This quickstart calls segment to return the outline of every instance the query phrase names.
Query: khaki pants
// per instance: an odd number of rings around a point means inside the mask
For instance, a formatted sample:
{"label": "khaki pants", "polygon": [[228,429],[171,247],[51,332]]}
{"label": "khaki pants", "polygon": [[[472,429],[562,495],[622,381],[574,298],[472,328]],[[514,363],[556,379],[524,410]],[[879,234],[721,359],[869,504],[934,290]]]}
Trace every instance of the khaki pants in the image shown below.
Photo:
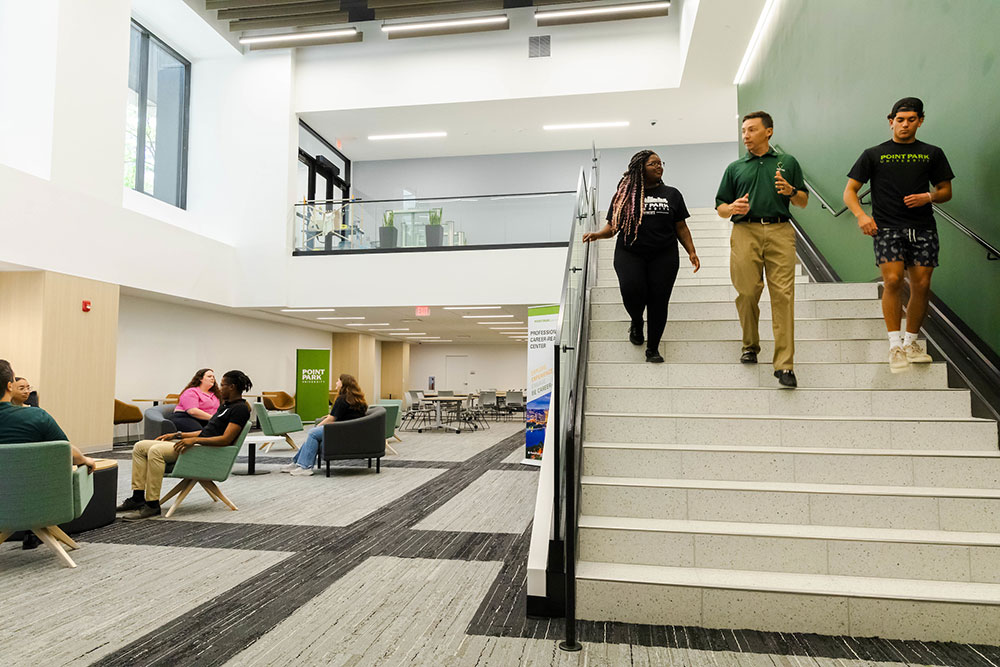
{"label": "khaki pants", "polygon": [[173,441],[141,440],[134,445],[132,455],[132,490],[145,490],[145,501],[159,501],[166,463],[176,461],[178,457],[173,448]]}
{"label": "khaki pants", "polygon": [[764,286],[763,276],[766,275],[772,309],[773,330],[775,342],[773,361],[775,370],[793,369],[794,351],[794,300],[796,253],[794,227],[789,223],[763,224],[756,223],[735,223],[731,236],[731,253],[730,266],[732,283],[737,292],[736,305],[742,329],[742,345],[744,351],[760,352],[758,324],[760,315],[759,302]]}

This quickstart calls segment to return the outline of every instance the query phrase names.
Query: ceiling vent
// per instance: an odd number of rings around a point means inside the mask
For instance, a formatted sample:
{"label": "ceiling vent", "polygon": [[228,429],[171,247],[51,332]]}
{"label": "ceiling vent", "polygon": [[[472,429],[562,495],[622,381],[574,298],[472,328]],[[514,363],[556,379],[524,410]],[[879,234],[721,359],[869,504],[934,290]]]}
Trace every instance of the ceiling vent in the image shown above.
{"label": "ceiling vent", "polygon": [[551,35],[546,35],[542,36],[529,36],[529,58],[549,57],[551,54]]}

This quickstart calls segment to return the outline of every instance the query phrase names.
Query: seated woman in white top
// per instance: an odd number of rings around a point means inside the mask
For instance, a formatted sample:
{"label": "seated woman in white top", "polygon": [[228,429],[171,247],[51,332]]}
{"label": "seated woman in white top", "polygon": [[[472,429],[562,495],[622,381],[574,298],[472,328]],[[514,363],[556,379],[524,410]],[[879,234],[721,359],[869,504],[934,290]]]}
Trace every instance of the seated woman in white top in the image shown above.
{"label": "seated woman in white top", "polygon": [[206,368],[198,370],[191,380],[180,394],[176,408],[170,419],[178,430],[182,432],[190,432],[199,431],[206,426],[208,422],[218,409],[220,404],[220,394],[214,371]]}

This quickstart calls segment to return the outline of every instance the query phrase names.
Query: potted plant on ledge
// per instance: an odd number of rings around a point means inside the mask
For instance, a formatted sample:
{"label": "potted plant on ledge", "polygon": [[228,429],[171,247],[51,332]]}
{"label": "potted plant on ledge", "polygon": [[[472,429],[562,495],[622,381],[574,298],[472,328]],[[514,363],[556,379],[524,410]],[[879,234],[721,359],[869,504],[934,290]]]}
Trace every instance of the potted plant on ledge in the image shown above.
{"label": "potted plant on ledge", "polygon": [[379,229],[379,248],[393,248],[397,247],[397,239],[398,231],[394,226],[394,214],[392,210],[388,210],[383,213],[383,225]]}
{"label": "potted plant on ledge", "polygon": [[442,212],[442,208],[434,208],[429,210],[429,224],[425,226],[426,247],[437,247],[443,245],[443,229],[441,225]]}

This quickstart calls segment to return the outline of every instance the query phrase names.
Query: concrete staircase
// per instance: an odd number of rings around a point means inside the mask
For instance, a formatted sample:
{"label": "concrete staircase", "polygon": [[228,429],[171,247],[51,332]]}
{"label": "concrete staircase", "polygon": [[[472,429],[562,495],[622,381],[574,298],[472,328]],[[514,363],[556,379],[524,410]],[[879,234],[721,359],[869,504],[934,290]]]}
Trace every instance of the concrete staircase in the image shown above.
{"label": "concrete staircase", "polygon": [[772,375],[770,307],[766,290],[762,302],[760,366],[738,364],[740,335],[729,277],[729,223],[708,209],[695,211],[689,222],[703,266],[695,278],[683,252],[661,351],[667,363],[645,364],[642,348],[627,343],[628,319],[621,304],[612,263],[614,240],[599,243],[590,334],[578,565],[578,615],[581,619],[1000,644],[1000,455],[996,422],[971,417],[969,391],[948,388],[945,364],[937,362],[893,376],[888,371],[886,342],[876,284],[817,284],[799,269],[796,299],[796,390],[779,390]]}

